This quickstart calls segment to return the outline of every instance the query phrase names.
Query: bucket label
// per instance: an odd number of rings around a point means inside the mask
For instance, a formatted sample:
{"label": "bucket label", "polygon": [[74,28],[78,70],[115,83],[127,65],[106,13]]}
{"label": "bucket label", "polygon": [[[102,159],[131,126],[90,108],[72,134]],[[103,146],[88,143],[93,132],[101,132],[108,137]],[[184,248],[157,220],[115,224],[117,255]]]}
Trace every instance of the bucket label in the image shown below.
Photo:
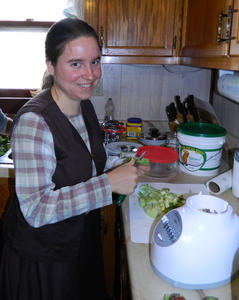
{"label": "bucket label", "polygon": [[179,147],[179,156],[180,162],[187,170],[192,172],[194,171],[201,170],[205,171],[209,170],[213,170],[219,168],[220,164],[221,154],[221,148],[217,149],[201,149],[194,147],[180,144]]}

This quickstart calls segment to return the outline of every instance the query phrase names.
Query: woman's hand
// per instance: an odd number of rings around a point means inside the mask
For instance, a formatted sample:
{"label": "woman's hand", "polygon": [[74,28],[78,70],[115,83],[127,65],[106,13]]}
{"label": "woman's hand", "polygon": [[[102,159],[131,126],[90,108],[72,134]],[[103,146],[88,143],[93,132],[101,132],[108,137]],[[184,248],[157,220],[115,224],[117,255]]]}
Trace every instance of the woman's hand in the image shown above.
{"label": "woman's hand", "polygon": [[137,184],[138,174],[137,168],[135,167],[135,163],[134,159],[131,159],[130,162],[124,164],[106,173],[108,177],[111,186],[112,192],[114,192],[120,194],[127,194],[125,195],[131,194],[134,190]]}

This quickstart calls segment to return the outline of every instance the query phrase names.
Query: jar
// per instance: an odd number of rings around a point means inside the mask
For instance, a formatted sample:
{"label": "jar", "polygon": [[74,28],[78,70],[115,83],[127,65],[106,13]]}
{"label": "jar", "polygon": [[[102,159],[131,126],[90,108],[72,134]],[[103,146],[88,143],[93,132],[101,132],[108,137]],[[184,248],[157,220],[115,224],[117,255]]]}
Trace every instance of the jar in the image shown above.
{"label": "jar", "polygon": [[117,142],[119,141],[121,134],[123,134],[126,130],[127,129],[123,126],[121,125],[124,124],[115,120],[110,120],[102,124],[104,132],[104,142],[106,146],[108,143]]}
{"label": "jar", "polygon": [[142,130],[142,119],[138,118],[130,118],[127,120],[126,127],[126,137],[129,139],[137,139],[138,135]]}

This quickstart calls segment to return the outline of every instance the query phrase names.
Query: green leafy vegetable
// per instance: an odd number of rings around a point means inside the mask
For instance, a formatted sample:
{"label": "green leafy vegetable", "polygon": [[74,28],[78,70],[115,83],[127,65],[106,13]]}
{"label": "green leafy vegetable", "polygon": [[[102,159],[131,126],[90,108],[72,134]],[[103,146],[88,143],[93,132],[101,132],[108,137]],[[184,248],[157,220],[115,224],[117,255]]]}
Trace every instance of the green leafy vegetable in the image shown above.
{"label": "green leafy vegetable", "polygon": [[164,188],[160,190],[153,187],[148,184],[145,184],[140,186],[138,193],[140,206],[144,209],[145,213],[152,218],[155,218],[164,214],[170,210],[183,205],[185,203],[185,199],[182,195],[178,195],[172,192],[171,193],[169,188]]}
{"label": "green leafy vegetable", "polygon": [[4,155],[10,148],[10,140],[9,136],[1,135],[0,136],[0,157]]}
{"label": "green leafy vegetable", "polygon": [[[135,164],[142,165],[149,165],[150,162],[149,159],[145,158],[140,159],[137,157],[133,157],[133,158],[135,162]],[[129,162],[132,158],[131,157],[127,157],[125,160],[125,162]]]}

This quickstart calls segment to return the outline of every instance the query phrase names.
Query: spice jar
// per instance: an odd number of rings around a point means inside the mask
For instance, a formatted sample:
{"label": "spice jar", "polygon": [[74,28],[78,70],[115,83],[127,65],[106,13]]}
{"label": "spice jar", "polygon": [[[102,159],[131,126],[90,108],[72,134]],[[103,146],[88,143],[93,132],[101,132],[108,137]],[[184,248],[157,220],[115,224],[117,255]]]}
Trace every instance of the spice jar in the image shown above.
{"label": "spice jar", "polygon": [[130,118],[127,120],[126,127],[126,137],[129,139],[137,139],[138,135],[142,130],[142,119],[138,118]]}

